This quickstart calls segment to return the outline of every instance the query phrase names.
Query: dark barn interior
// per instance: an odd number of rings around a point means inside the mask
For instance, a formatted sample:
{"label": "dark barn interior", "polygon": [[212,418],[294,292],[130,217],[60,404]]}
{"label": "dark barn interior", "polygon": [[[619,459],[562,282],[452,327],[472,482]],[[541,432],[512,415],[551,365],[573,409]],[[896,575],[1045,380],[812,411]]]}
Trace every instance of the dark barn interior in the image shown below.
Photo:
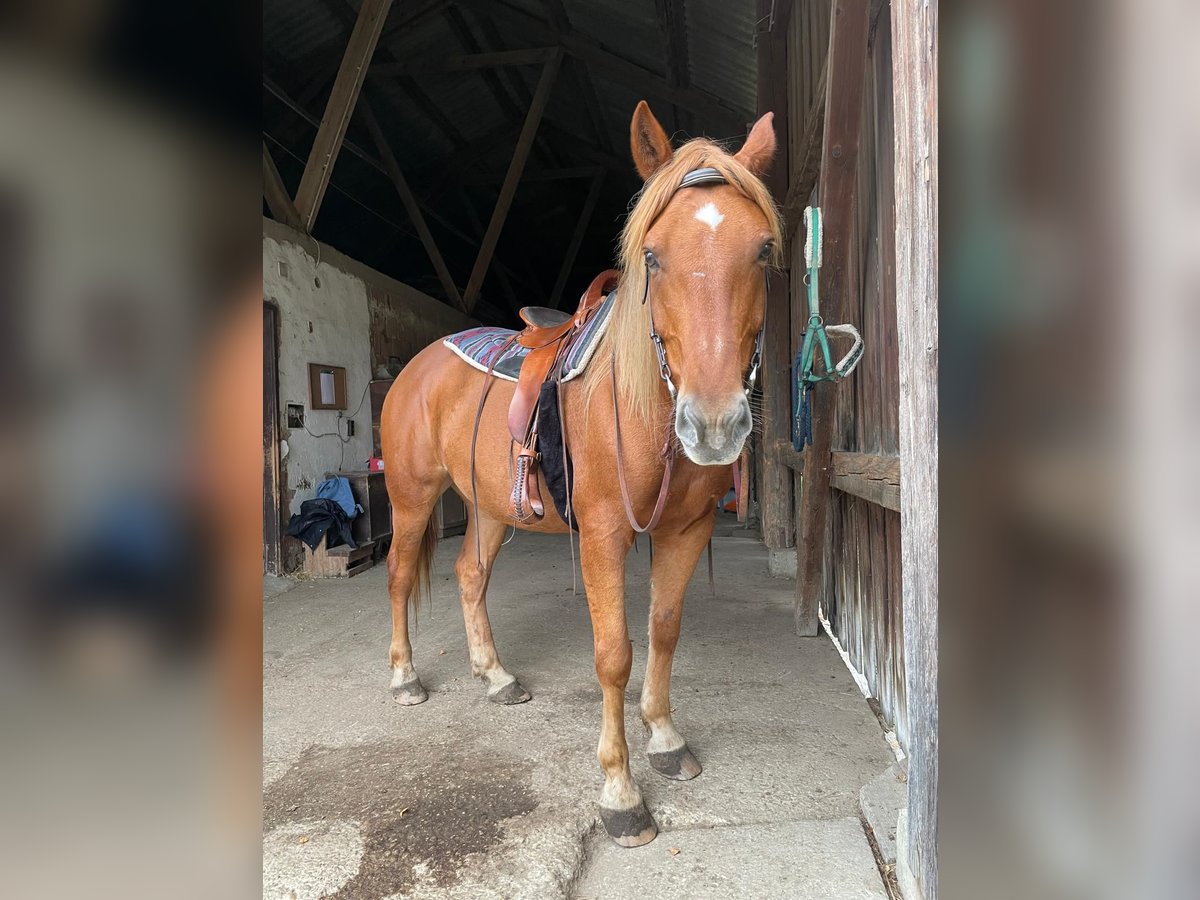
{"label": "dark barn interior", "polygon": [[[391,10],[382,32],[312,235],[352,256],[488,323],[511,324],[521,305],[572,305],[593,274],[611,265],[623,214],[639,183],[629,158],[628,121],[638,101],[645,98],[677,141],[693,135],[741,139],[755,114],[756,76],[753,4],[694,0],[686,5],[671,0],[548,0],[434,0]],[[294,196],[358,13],[352,0],[266,0],[264,6],[263,138],[287,189]],[[459,301],[440,277],[396,186],[397,168],[461,297],[471,288],[480,244],[489,227],[497,234],[495,250],[474,296]],[[512,206],[494,223],[498,200],[510,194]]]}

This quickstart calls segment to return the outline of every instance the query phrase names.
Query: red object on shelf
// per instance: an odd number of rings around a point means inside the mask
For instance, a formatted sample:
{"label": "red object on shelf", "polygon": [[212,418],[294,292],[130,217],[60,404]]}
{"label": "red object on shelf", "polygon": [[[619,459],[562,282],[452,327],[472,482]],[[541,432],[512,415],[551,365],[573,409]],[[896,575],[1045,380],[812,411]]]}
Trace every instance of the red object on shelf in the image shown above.
{"label": "red object on shelf", "polygon": [[371,471],[384,471],[384,460],[379,457],[371,457],[367,462],[367,468]]}

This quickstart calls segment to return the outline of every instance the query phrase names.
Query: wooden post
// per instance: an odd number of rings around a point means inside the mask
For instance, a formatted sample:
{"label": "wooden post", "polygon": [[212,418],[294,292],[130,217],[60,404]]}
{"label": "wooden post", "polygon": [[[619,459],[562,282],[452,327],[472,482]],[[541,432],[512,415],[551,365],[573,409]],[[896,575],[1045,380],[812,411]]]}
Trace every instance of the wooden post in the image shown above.
{"label": "wooden post", "polygon": [[[779,443],[790,442],[791,397],[791,333],[789,300],[790,288],[788,271],[771,272],[768,281],[762,374],[764,420],[759,460],[762,472],[759,487],[762,539],[769,550],[778,551],[793,546],[795,533],[791,472],[780,454]],[[772,31],[758,33],[758,113],[773,111],[776,136],[780,148],[765,182],[779,203],[787,196],[792,147],[789,139],[788,110],[787,19],[776,19]],[[756,18],[767,27],[774,4],[771,0],[756,0]]]}
{"label": "wooden post", "polygon": [[340,66],[296,195],[295,203],[305,232],[311,232],[326,190],[352,114],[364,82],[367,70],[392,0],[364,0]]}
{"label": "wooden post", "polygon": [[548,305],[553,308],[560,308],[564,291],[578,253],[599,198],[604,179],[604,173],[602,169],[594,175],[582,210],[577,221],[576,227],[565,255]]}
{"label": "wooden post", "polygon": [[938,202],[937,53],[937,4],[932,0],[892,0],[893,87],[895,122],[894,164],[897,304],[900,396],[901,515],[904,640],[907,700],[910,724],[907,829],[898,866],[899,881],[907,899],[937,900],[938,680],[938,316],[937,206]]}
{"label": "wooden post", "polygon": [[263,173],[264,197],[273,216],[282,223],[297,229],[301,228],[300,218],[264,141],[263,146]]}
{"label": "wooden post", "polygon": [[373,139],[387,174],[399,193],[404,206],[431,261],[444,291],[453,304],[465,312],[466,307],[422,214],[418,200],[412,192],[377,120],[365,96],[359,103],[361,114]]}
{"label": "wooden post", "polygon": [[561,63],[561,54],[556,54],[544,67],[527,115],[487,230],[484,236],[463,298],[468,313],[473,309],[476,302],[524,167]]}
{"label": "wooden post", "polygon": [[[827,323],[842,323],[851,306],[846,295],[851,283],[849,267],[853,205],[867,64],[868,0],[835,0],[829,46],[825,129],[819,183],[819,202],[822,214],[822,266],[820,270],[820,311]],[[798,635],[818,634],[818,605],[823,585],[827,514],[830,501],[831,452],[837,396],[842,386],[832,383],[818,385],[813,394],[813,443],[806,450],[797,526],[797,589],[795,622]]]}

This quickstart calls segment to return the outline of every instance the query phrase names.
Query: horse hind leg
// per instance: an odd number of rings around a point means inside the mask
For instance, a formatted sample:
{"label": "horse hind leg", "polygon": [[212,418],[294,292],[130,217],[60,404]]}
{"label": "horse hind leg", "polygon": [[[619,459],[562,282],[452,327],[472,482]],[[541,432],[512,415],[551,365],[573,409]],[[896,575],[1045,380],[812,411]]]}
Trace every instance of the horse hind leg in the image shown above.
{"label": "horse hind leg", "polygon": [[[455,568],[461,591],[461,600],[473,674],[486,682],[488,700],[503,705],[519,704],[531,700],[531,695],[501,664],[496,650],[486,607],[486,592],[492,568],[504,538],[506,527],[503,523],[480,514],[478,520],[471,513],[466,533]],[[475,533],[478,532],[478,558]]]}
{"label": "horse hind leg", "polygon": [[392,673],[390,688],[393,701],[409,707],[423,702],[429,697],[412,664],[412,651],[409,635],[409,598],[419,602],[421,590],[427,591],[431,565],[438,538],[434,507],[445,486],[430,486],[415,497],[410,483],[402,500],[393,495],[393,536],[387,559],[389,592],[393,628],[389,656]]}

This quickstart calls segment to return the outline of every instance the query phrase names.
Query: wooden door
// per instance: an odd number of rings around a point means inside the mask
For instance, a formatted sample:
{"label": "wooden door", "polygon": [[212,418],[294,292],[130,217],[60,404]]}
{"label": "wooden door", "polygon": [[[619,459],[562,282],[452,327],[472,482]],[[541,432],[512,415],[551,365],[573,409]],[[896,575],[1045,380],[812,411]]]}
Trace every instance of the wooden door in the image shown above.
{"label": "wooden door", "polygon": [[281,517],[281,476],[280,427],[278,407],[277,330],[278,311],[272,304],[264,303],[263,308],[263,454],[263,568],[266,573],[279,574],[281,570],[281,541],[283,528]]}

